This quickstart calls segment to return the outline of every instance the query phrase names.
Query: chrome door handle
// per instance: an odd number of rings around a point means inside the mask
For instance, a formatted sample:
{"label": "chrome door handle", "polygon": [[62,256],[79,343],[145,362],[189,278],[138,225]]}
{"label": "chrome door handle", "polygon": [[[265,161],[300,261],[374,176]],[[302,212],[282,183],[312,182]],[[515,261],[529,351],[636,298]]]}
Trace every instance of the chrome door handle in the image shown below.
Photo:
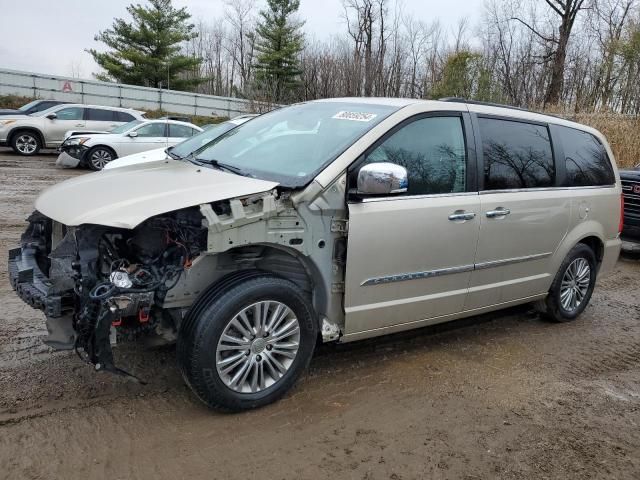
{"label": "chrome door handle", "polygon": [[502,217],[510,214],[511,213],[509,209],[501,207],[499,207],[494,210],[488,211],[486,213],[486,217],[491,218]]}
{"label": "chrome door handle", "polygon": [[452,214],[447,217],[451,221],[462,221],[471,220],[475,218],[476,214],[472,212],[466,212],[461,210],[457,210]]}

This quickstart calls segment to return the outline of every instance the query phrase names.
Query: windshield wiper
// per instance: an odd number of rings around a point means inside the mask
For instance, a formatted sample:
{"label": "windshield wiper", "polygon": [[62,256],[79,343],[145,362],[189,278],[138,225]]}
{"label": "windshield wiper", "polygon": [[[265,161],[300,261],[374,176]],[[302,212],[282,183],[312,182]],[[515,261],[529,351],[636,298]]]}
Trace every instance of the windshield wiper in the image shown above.
{"label": "windshield wiper", "polygon": [[183,158],[178,155],[172,152],[173,148],[174,147],[170,147],[165,150],[165,153],[168,155],[173,159],[176,160]]}
{"label": "windshield wiper", "polygon": [[191,162],[200,165],[210,165],[221,170],[225,170],[232,173],[243,176],[249,177],[253,177],[252,175],[240,168],[226,163],[220,162],[218,160],[212,159],[211,160],[194,157],[191,158],[187,157]]}

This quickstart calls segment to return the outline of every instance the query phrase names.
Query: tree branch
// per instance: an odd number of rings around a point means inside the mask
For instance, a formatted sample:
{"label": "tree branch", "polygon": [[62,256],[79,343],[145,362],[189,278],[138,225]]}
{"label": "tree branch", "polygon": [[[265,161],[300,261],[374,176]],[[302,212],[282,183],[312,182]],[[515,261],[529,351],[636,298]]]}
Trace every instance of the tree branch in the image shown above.
{"label": "tree branch", "polygon": [[526,27],[532,32],[544,41],[554,43],[558,43],[558,41],[554,38],[550,38],[543,35],[527,23],[521,19],[516,17],[511,17],[510,20],[515,20],[521,23]]}

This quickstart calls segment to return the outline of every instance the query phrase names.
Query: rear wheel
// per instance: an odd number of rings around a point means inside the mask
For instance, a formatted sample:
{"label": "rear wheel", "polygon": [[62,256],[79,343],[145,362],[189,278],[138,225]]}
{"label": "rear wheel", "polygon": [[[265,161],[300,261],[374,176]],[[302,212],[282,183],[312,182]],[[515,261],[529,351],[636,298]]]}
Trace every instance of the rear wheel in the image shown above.
{"label": "rear wheel", "polygon": [[209,297],[194,304],[178,339],[178,361],[185,380],[200,399],[212,408],[235,411],[259,407],[275,401],[288,391],[308,365],[314,350],[317,334],[317,322],[306,295],[292,282],[269,274],[258,273],[233,279]]}
{"label": "rear wheel", "polygon": [[12,137],[11,144],[14,151],[20,155],[29,156],[37,155],[42,146],[39,135],[32,131],[24,130],[16,132]]}
{"label": "rear wheel", "polygon": [[555,278],[547,297],[542,303],[543,313],[551,320],[559,322],[565,322],[573,320],[579,316],[588,305],[594,289],[596,278],[596,259],[593,250],[587,245],[579,243],[570,251],[561,266]]}
{"label": "rear wheel", "polygon": [[97,171],[103,169],[106,164],[113,160],[117,158],[117,156],[111,148],[103,146],[92,147],[87,153],[86,156],[86,162],[90,169]]}

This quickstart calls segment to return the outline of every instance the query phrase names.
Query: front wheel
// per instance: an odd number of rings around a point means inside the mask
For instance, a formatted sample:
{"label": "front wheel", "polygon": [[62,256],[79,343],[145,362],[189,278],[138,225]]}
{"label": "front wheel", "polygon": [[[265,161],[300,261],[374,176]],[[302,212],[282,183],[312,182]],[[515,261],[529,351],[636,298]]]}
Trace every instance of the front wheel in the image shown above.
{"label": "front wheel", "polygon": [[579,243],[570,251],[562,263],[551,287],[549,294],[542,304],[543,314],[551,320],[559,322],[566,322],[576,319],[588,305],[594,289],[596,280],[596,260],[593,250],[587,245]]}
{"label": "front wheel", "polygon": [[178,360],[183,376],[196,395],[210,407],[223,410],[236,411],[259,407],[275,401],[288,391],[308,365],[313,353],[317,336],[317,322],[306,294],[291,281],[268,274],[255,274],[229,283],[203,302],[195,304],[180,333],[178,344]]}
{"label": "front wheel", "polygon": [[106,165],[108,163],[117,158],[117,156],[113,150],[107,147],[101,146],[97,146],[89,150],[86,155],[86,162],[90,169],[96,171],[102,170]]}
{"label": "front wheel", "polygon": [[39,135],[32,131],[25,130],[16,132],[13,136],[11,142],[12,149],[18,154],[26,156],[32,156],[37,154],[42,147],[41,141]]}

